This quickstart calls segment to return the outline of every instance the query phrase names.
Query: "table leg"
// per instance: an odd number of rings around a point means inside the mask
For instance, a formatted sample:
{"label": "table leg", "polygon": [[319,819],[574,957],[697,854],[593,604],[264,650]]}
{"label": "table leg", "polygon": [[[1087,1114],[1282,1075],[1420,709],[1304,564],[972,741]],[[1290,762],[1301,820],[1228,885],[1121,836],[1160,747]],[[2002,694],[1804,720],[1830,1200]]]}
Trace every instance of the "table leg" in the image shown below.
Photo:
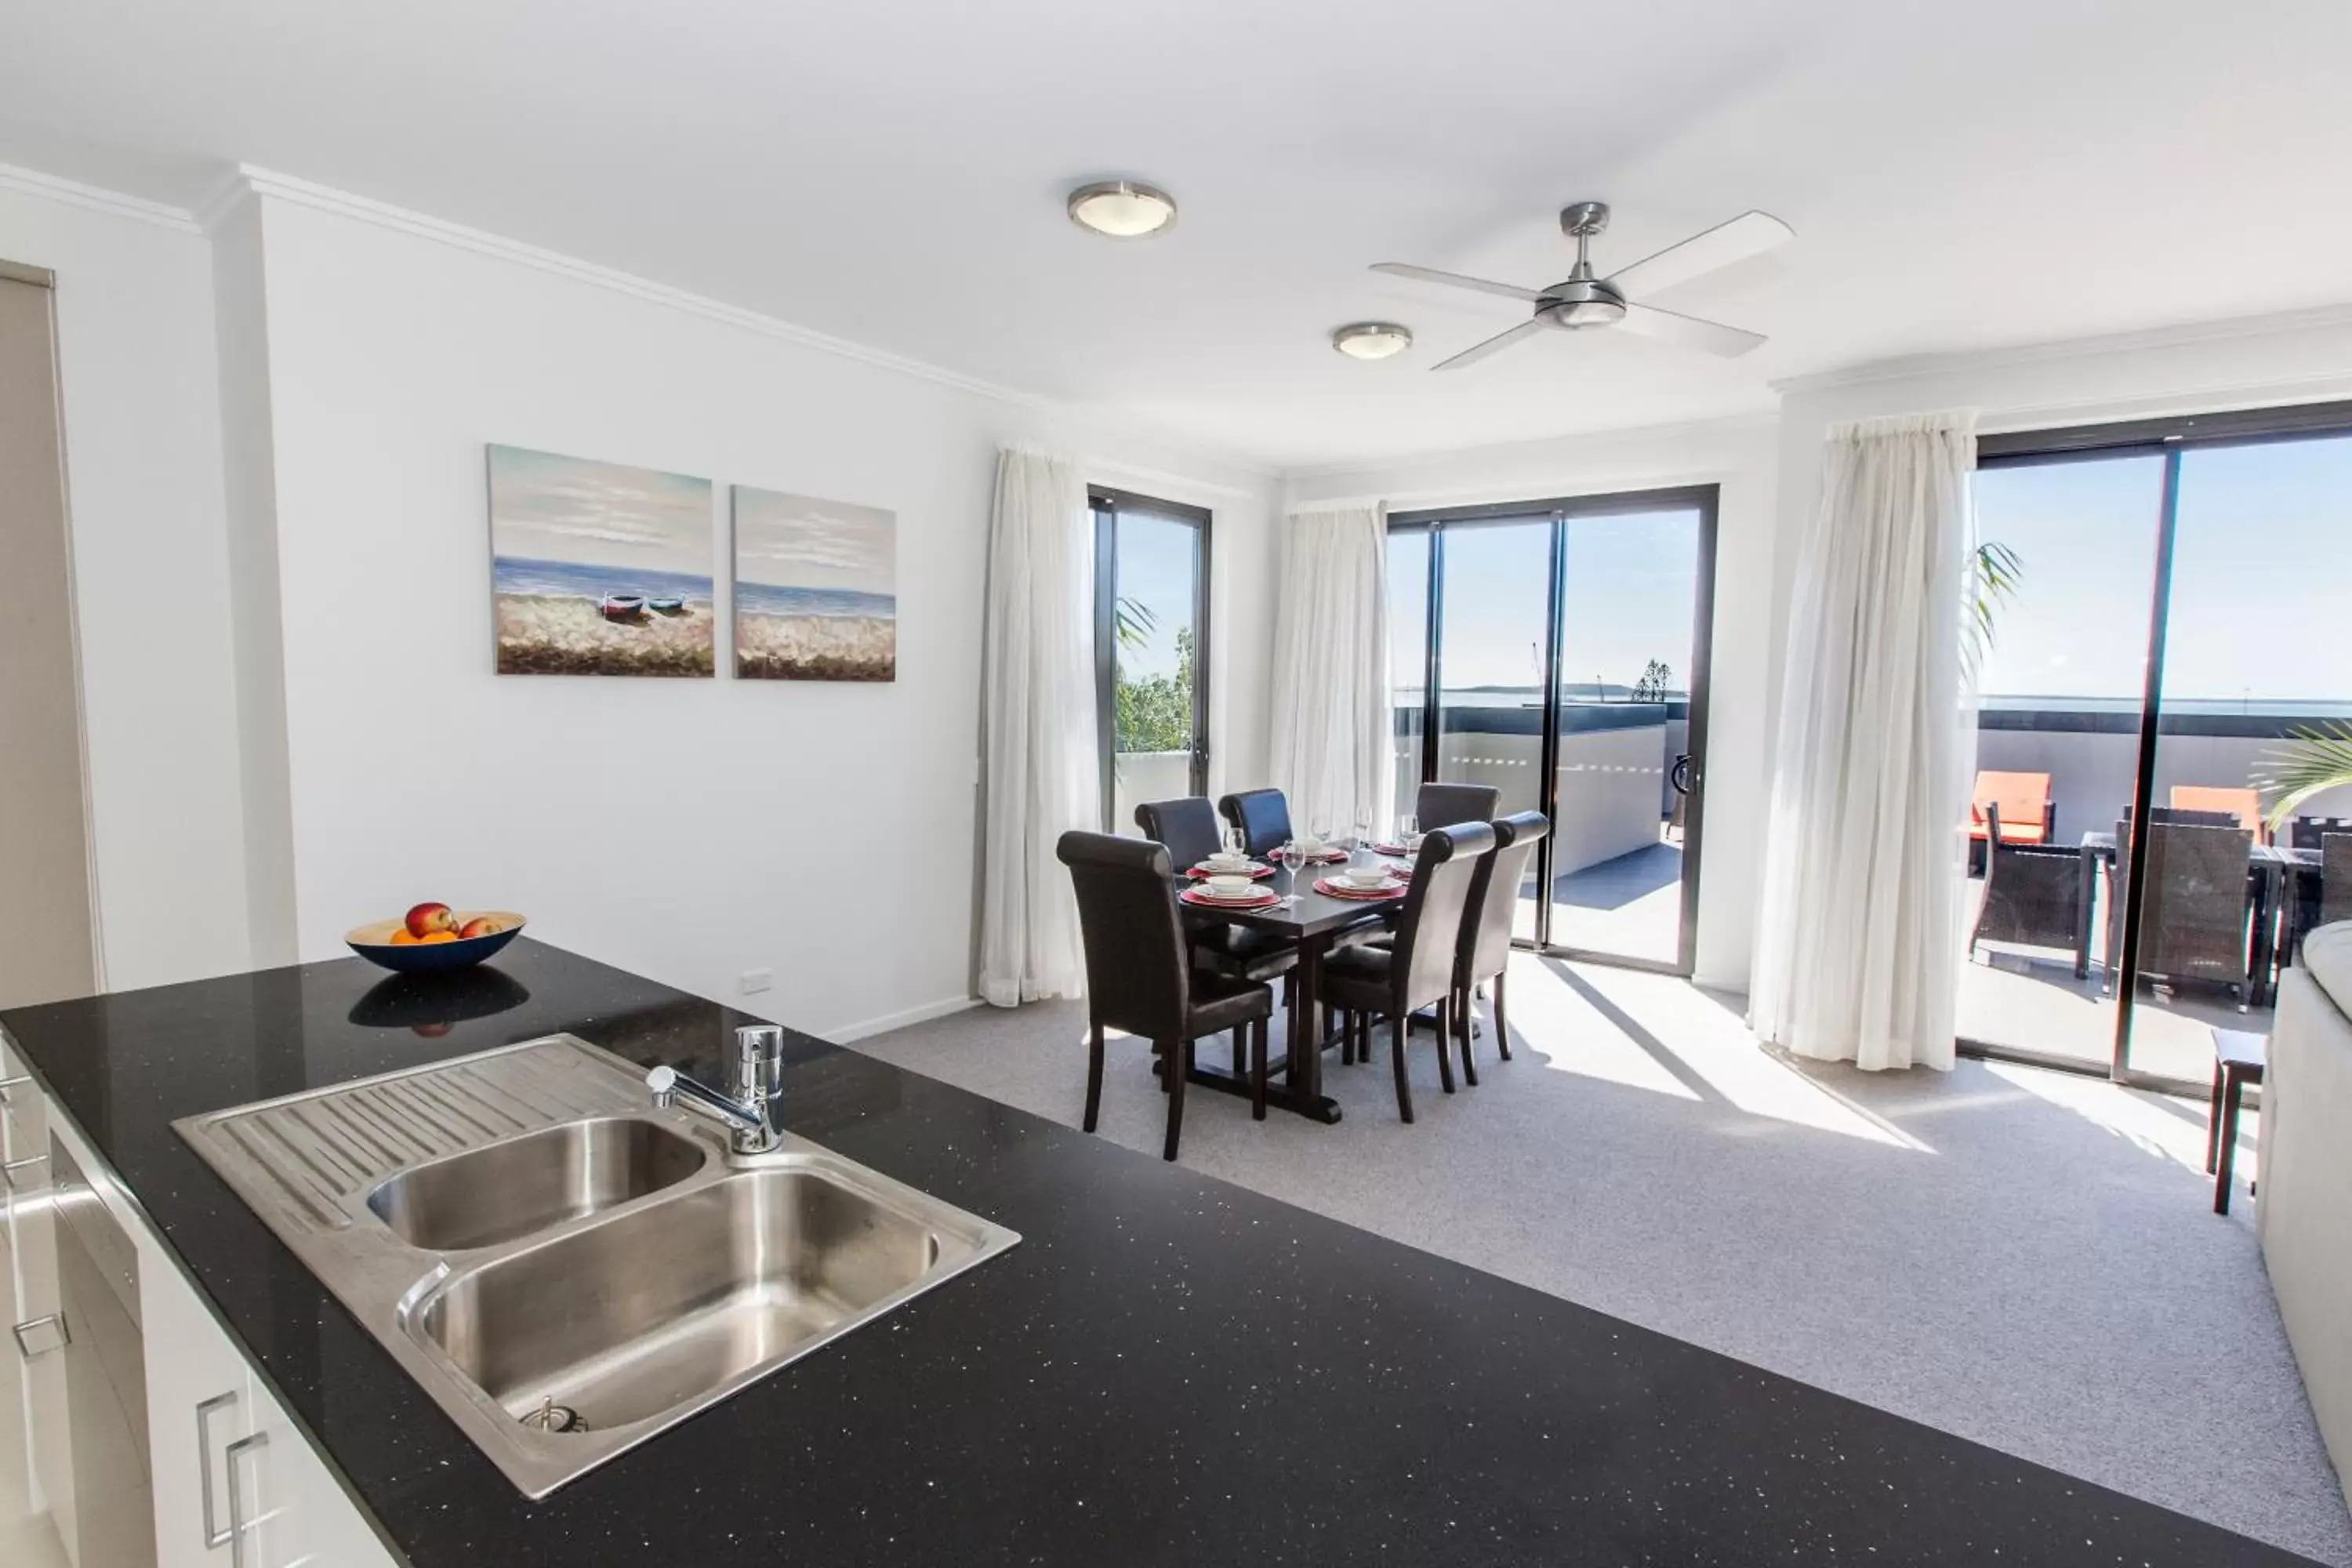
{"label": "table leg", "polygon": [[2224,1068],[2225,1077],[2214,1212],[2218,1215],[2228,1214],[2231,1194],[2233,1164],[2242,1079],[2234,1069]]}
{"label": "table leg", "polygon": [[1323,1041],[1319,988],[1320,969],[1329,945],[1328,938],[1313,938],[1301,942],[1297,984],[1289,1021],[1290,1029],[1285,1082],[1292,1098],[1304,1103],[1321,1099],[1320,1070]]}

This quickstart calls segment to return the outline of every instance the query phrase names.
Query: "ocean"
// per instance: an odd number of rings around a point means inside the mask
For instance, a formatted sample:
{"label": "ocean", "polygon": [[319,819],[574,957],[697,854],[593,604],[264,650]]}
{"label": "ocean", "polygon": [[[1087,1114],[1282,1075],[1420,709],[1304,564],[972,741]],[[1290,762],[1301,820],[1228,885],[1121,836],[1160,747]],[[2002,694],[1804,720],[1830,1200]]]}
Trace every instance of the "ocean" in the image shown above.
{"label": "ocean", "polygon": [[494,587],[498,594],[572,595],[595,599],[606,594],[636,595],[651,597],[675,596],[709,606],[713,598],[713,582],[708,575],[499,556],[494,560]]}
{"label": "ocean", "polygon": [[856,591],[780,586],[739,580],[734,588],[737,613],[797,618],[866,618],[895,620],[895,595]]}

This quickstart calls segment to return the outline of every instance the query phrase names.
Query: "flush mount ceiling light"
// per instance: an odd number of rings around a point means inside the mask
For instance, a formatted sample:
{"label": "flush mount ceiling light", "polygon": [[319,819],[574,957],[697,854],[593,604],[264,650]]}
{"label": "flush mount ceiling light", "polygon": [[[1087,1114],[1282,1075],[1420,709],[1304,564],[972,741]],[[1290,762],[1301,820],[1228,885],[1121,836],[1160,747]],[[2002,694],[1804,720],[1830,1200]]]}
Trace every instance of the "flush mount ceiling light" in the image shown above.
{"label": "flush mount ceiling light", "polygon": [[1349,324],[1334,330],[1331,334],[1332,346],[1339,353],[1358,360],[1375,361],[1391,357],[1412,346],[1412,338],[1410,330],[1398,323],[1366,321]]}
{"label": "flush mount ceiling light", "polygon": [[1176,216],[1176,203],[1166,193],[1148,184],[1123,180],[1097,182],[1080,186],[1070,194],[1066,206],[1073,223],[1108,237],[1124,239],[1148,237],[1171,227]]}

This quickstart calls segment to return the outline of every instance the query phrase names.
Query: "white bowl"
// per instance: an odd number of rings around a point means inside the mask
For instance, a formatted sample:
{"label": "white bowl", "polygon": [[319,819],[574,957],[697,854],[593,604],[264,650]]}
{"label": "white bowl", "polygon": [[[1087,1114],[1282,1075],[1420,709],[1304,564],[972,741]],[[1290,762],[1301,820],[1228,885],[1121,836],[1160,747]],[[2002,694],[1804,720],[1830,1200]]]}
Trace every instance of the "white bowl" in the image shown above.
{"label": "white bowl", "polygon": [[1339,880],[1349,888],[1367,890],[1376,889],[1389,885],[1391,875],[1384,868],[1351,869],[1339,873]]}
{"label": "white bowl", "polygon": [[1251,858],[1245,854],[1238,854],[1219,850],[1207,858],[1202,864],[1215,871],[1246,872],[1251,865]]}
{"label": "white bowl", "polygon": [[1204,887],[1212,896],[1227,899],[1238,899],[1249,897],[1255,891],[1254,880],[1248,875],[1213,874],[1204,879]]}

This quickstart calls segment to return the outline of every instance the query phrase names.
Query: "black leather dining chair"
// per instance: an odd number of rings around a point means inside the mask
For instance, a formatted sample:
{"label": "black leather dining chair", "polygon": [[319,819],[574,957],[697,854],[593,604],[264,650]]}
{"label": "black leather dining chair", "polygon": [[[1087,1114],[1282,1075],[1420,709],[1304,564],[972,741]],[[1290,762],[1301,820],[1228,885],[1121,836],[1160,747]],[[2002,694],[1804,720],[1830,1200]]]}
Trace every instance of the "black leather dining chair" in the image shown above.
{"label": "black leather dining chair", "polygon": [[1475,822],[1425,834],[1390,947],[1355,946],[1335,951],[1322,966],[1319,997],[1346,1015],[1357,1052],[1368,1055],[1373,1020],[1385,1016],[1391,1031],[1391,1056],[1400,1114],[1405,1123],[1414,1120],[1406,1065],[1406,1046],[1412,1015],[1424,1006],[1436,1008],[1441,1079],[1446,1093],[1454,1092],[1450,1050],[1452,1011],[1459,939],[1477,864],[1496,847],[1496,833],[1490,825]]}
{"label": "black leather dining chair", "polygon": [[1116,1028],[1154,1041],[1169,1100],[1163,1158],[1177,1158],[1185,1091],[1197,1037],[1231,1031],[1248,1037],[1255,1118],[1264,1121],[1271,991],[1265,986],[1198,972],[1191,961],[1167,851],[1160,843],[1074,830],[1062,835],[1056,855],[1070,868],[1081,920],[1089,1016],[1089,1064],[1083,1128],[1096,1131],[1104,1068],[1106,1028]]}
{"label": "black leather dining chair", "polygon": [[[1267,981],[1290,972],[1299,961],[1296,942],[1236,926],[1222,925],[1195,930],[1193,950],[1196,963],[1224,978],[1252,982]],[[1181,874],[1219,850],[1223,847],[1216,811],[1204,796],[1138,804],[1134,816],[1144,836],[1168,848],[1172,874]],[[1243,1067],[1237,1053],[1234,1068],[1238,1076]]]}
{"label": "black leather dining chair", "polygon": [[1465,1082],[1474,1087],[1478,1083],[1473,1053],[1473,996],[1479,984],[1490,985],[1490,1010],[1500,1058],[1510,1058],[1507,1014],[1507,972],[1521,888],[1541,840],[1550,832],[1550,823],[1542,814],[1529,810],[1492,822],[1496,847],[1476,864],[1457,948],[1454,1018]]}
{"label": "black leather dining chair", "polygon": [[1450,783],[1423,783],[1417,790],[1414,813],[1418,828],[1423,832],[1464,823],[1482,823],[1491,821],[1499,812],[1500,790],[1492,786]]}
{"label": "black leather dining chair", "polygon": [[1267,857],[1293,837],[1286,795],[1277,788],[1262,788],[1226,795],[1219,801],[1219,809],[1226,821],[1240,828],[1244,837],[1246,852],[1255,857]]}
{"label": "black leather dining chair", "polygon": [[1174,871],[1181,874],[1220,850],[1223,845],[1215,807],[1204,797],[1184,797],[1158,802],[1138,804],[1133,817],[1145,837],[1167,847]]}

